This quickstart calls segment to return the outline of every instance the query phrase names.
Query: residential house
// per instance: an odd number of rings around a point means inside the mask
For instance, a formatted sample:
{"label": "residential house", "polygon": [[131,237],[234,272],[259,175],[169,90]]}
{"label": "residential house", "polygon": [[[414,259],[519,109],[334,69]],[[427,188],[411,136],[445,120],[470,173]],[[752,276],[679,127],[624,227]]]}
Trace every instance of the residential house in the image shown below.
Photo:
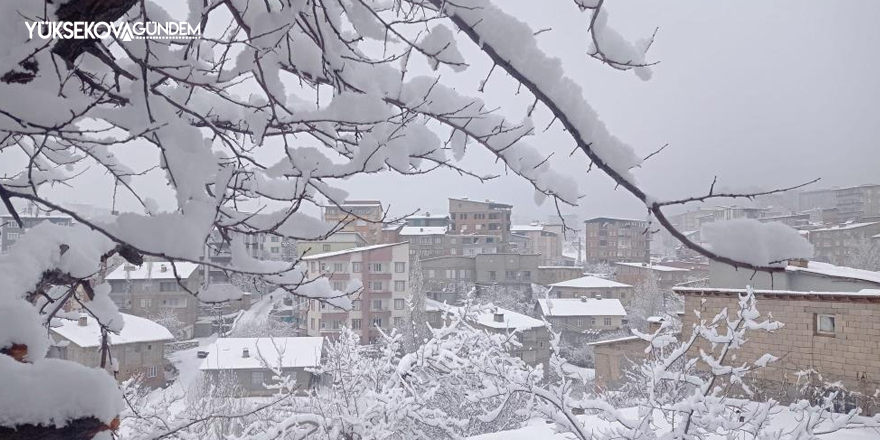
{"label": "residential house", "polygon": [[216,379],[226,374],[235,379],[239,394],[235,397],[269,396],[277,391],[266,387],[273,382],[274,370],[280,369],[282,374],[294,378],[297,390],[308,390],[315,386],[320,378],[306,370],[319,366],[322,358],[324,337],[289,337],[273,338],[264,338],[219,338],[204,350],[208,353],[198,369],[204,374],[211,375]]}
{"label": "residential house", "polygon": [[585,221],[585,254],[586,262],[610,264],[621,261],[644,262],[650,261],[650,233],[646,221],[605,217],[598,217]]}
{"label": "residential house", "polygon": [[660,264],[646,263],[618,262],[615,266],[615,279],[620,282],[629,284],[634,286],[643,285],[651,276],[655,279],[658,287],[665,291],[670,290],[673,286],[689,280],[690,274],[690,270],[685,268],[669,266]]}
{"label": "residential house", "polygon": [[379,338],[378,328],[388,330],[401,327],[407,314],[406,301],[412,291],[409,282],[409,243],[382,244],[311,255],[302,259],[308,266],[308,275],[310,279],[326,276],[334,290],[345,291],[352,288],[352,280],[358,280],[362,287],[353,299],[353,310],[347,311],[317,300],[311,300],[303,322],[307,322],[306,333],[310,336],[334,336],[343,327],[348,327],[362,337],[363,344]]}
{"label": "residential house", "polygon": [[[112,364],[117,368],[116,378],[121,382],[137,375],[141,376],[143,385],[154,388],[165,385],[164,371],[165,357],[164,344],[175,339],[167,328],[147,319],[129,314],[121,314],[124,322],[122,330],[117,334],[112,332],[108,333],[113,362],[106,361],[105,368],[112,373]],[[49,328],[55,342],[48,356],[72,361],[90,367],[98,368],[101,364],[102,328],[94,318],[82,312],[76,321],[62,319],[60,325]]]}
{"label": "residential house", "polygon": [[510,238],[511,218],[512,205],[494,202],[490,200],[480,201],[463,198],[449,198],[449,209],[451,226],[450,230],[453,234],[466,235],[471,233],[492,235],[500,238],[502,245],[506,244]]}
{"label": "residential house", "polygon": [[383,223],[385,216],[384,210],[380,201],[372,200],[347,200],[341,204],[328,206],[324,208],[323,216],[326,223],[342,226],[342,231],[357,232],[371,245],[380,243],[382,237]]}
{"label": "residential house", "polygon": [[198,265],[188,262],[146,261],[140,267],[125,263],[106,276],[105,280],[111,285],[110,297],[121,311],[136,316],[152,319],[169,314],[175,316],[180,323],[187,338],[192,337],[193,329],[198,313],[197,299],[190,293],[199,291],[201,283],[201,272]]}
{"label": "residential house", "polygon": [[62,226],[72,226],[72,218],[66,215],[46,213],[33,206],[31,206],[17,214],[22,223],[21,227],[10,213],[0,215],[0,253],[7,253],[11,247],[18,242],[22,235],[32,228],[44,222],[48,222],[54,224]]}
{"label": "residential house", "polygon": [[626,324],[626,311],[620,300],[609,298],[595,298],[582,297],[578,298],[565,298],[557,299],[551,298],[537,299],[535,307],[535,314],[542,317],[549,322],[554,330],[562,333],[563,340],[569,344],[578,345],[594,340],[596,334],[623,328]]}
{"label": "residential house", "polygon": [[548,294],[553,298],[573,299],[586,298],[597,298],[616,299],[628,306],[632,302],[633,289],[632,285],[622,283],[594,276],[583,276],[578,278],[551,284]]}

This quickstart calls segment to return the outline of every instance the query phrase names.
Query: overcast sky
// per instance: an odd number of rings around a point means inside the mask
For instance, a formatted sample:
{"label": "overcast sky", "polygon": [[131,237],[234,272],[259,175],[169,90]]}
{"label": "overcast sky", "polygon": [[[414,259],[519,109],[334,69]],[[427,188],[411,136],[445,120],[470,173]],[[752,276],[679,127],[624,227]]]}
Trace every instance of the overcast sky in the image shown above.
{"label": "overcast sky", "polygon": [[[785,186],[821,176],[818,187],[880,182],[880,75],[877,70],[880,45],[880,2],[875,0],[821,1],[746,1],[730,2],[695,0],[660,2],[645,0],[620,0],[610,3],[610,24],[631,39],[643,38],[660,28],[648,59],[659,62],[650,81],[644,82],[631,73],[615,71],[586,56],[588,13],[580,13],[571,1],[504,0],[496,2],[530,23],[534,30],[551,28],[537,37],[542,48],[562,60],[567,73],[584,88],[586,99],[595,107],[612,132],[645,156],[667,142],[670,146],[636,174],[650,193],[662,198],[705,191],[716,173],[721,187],[741,189]],[[418,209],[445,210],[447,196],[489,198],[515,204],[515,217],[543,219],[554,210],[549,206],[536,206],[529,184],[514,176],[504,176],[485,184],[447,171],[405,178],[395,174],[355,177],[343,184],[353,198],[382,199],[397,214]],[[549,154],[554,151],[553,166],[577,176],[584,201],[575,211],[583,215],[643,215],[644,210],[626,191],[615,191],[611,180],[598,172],[585,175],[587,162],[578,154],[568,157],[574,145],[558,124],[528,141]],[[484,78],[491,64],[469,41],[461,41],[460,48],[471,64],[467,74],[451,83],[463,94],[477,95],[513,118],[521,118],[532,99],[525,93],[515,96],[516,85],[496,69],[482,95],[476,91],[478,81]],[[78,188],[61,193],[72,201],[106,205],[111,189],[102,178],[86,176]],[[486,173],[504,173],[488,153],[471,148],[462,165]],[[165,207],[173,205],[159,173],[154,173],[144,182]],[[539,109],[535,125],[542,128],[551,118]],[[0,172],[10,172],[8,165],[0,164]],[[442,71],[445,80],[455,75]]]}

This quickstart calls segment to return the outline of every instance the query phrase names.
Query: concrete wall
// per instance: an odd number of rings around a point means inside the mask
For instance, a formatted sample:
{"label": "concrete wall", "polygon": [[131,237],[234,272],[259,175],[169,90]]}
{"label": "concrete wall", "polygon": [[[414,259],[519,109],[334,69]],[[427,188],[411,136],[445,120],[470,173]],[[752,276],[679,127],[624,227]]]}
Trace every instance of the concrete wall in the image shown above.
{"label": "concrete wall", "polygon": [[[165,355],[163,342],[145,342],[138,343],[114,345],[111,350],[112,356],[117,360],[119,368],[117,379],[121,382],[130,378],[135,375],[140,374],[145,385],[154,388],[164,385],[164,371]],[[101,353],[99,347],[81,347],[69,341],[69,345],[65,348],[53,352],[52,356],[72,361],[90,367],[99,368],[101,360]],[[68,339],[55,335],[56,340],[66,340]],[[150,377],[150,366],[155,376]],[[108,363],[107,370],[112,373]]]}

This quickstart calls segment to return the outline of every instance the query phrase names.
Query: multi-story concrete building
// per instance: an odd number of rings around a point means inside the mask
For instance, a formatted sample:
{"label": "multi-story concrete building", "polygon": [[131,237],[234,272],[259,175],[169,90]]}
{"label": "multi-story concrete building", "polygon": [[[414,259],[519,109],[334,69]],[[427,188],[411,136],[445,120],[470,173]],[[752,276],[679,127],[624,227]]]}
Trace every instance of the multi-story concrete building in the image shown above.
{"label": "multi-story concrete building", "polygon": [[335,336],[344,325],[360,335],[365,344],[379,337],[378,327],[387,330],[402,326],[407,315],[406,300],[410,294],[409,277],[410,263],[408,242],[399,243],[374,245],[306,256],[303,260],[308,266],[309,278],[327,277],[335,290],[344,291],[351,288],[351,280],[357,279],[363,287],[353,299],[353,309],[349,311],[339,309],[318,300],[311,300],[305,313],[306,333],[310,336]]}
{"label": "multi-story concrete building", "polygon": [[409,242],[409,250],[411,259],[423,259],[455,254],[455,251],[451,251],[450,242],[450,237],[446,235],[447,230],[447,226],[405,226],[400,229],[399,234],[400,240]]}
{"label": "multi-story concrete building", "polygon": [[816,229],[809,231],[809,239],[814,247],[814,254],[816,259],[836,264],[847,264],[850,257],[871,241],[872,237],[880,233],[880,221],[876,222],[850,223],[826,228]]}
{"label": "multi-story concrete building", "polygon": [[511,226],[511,233],[524,236],[529,240],[526,244],[526,248],[519,252],[527,253],[540,254],[540,265],[551,265],[560,264],[562,257],[562,251],[563,239],[557,228],[547,226],[537,223],[532,223],[528,225],[515,225]]}
{"label": "multi-story concrete building", "polygon": [[538,278],[537,283],[545,286],[582,277],[585,274],[583,268],[578,266],[538,266]]}
{"label": "multi-story concrete building", "polygon": [[618,300],[627,306],[631,303],[633,292],[633,286],[618,282],[594,276],[582,276],[582,277],[556,283],[550,285],[549,296],[553,298],[571,299],[590,298],[605,298]]}
{"label": "multi-story concrete building", "polygon": [[18,214],[19,218],[22,222],[22,226],[20,227],[13,216],[9,214],[0,215],[0,253],[6,253],[20,238],[24,234],[32,228],[44,222],[48,222],[63,226],[70,226],[72,223],[72,218],[68,216],[64,215],[43,213],[34,207],[30,207]]}
{"label": "multi-story concrete building", "polygon": [[586,261],[590,263],[601,263],[610,264],[622,261],[645,262],[650,261],[650,232],[646,221],[639,220],[603,217],[598,217],[585,221],[585,249]]}
{"label": "multi-story concrete building", "polygon": [[658,287],[663,290],[671,290],[673,286],[690,280],[690,270],[684,268],[648,263],[640,263],[618,262],[615,266],[615,279],[620,282],[635,286],[645,284],[649,279],[649,277],[653,277],[656,282]]}
{"label": "multi-story concrete building", "polygon": [[554,330],[562,332],[562,337],[568,344],[580,344],[594,339],[593,335],[607,331],[620,329],[626,325],[626,311],[620,300],[609,298],[593,298],[581,297],[579,298],[547,299],[537,299],[535,306],[535,314],[550,322]]}
{"label": "multi-story concrete building", "polygon": [[[515,333],[516,340],[522,345],[510,347],[509,353],[513,356],[523,360],[526,364],[533,366],[542,365],[545,372],[549,371],[550,347],[550,333],[543,321],[498,307],[492,307],[491,309],[470,318],[475,326],[491,333],[508,334]],[[429,324],[436,326],[442,324],[441,314],[452,307],[448,304],[426,299],[426,310]]]}
{"label": "multi-story concrete building", "polygon": [[454,235],[449,233],[448,238],[450,251],[450,255],[457,255],[474,256],[480,254],[492,254],[502,252],[504,248],[504,244],[499,237],[494,235],[480,234]]}
{"label": "multi-story concrete building", "polygon": [[199,368],[201,373],[217,378],[224,374],[231,375],[236,386],[231,388],[241,394],[232,397],[271,396],[278,391],[265,386],[273,383],[273,377],[277,374],[274,370],[279,370],[285,375],[295,379],[297,391],[309,390],[318,382],[319,378],[307,370],[319,366],[322,358],[324,337],[277,337],[275,338],[220,338],[203,350],[208,353]]}
{"label": "multi-story concrete building", "polygon": [[500,238],[502,245],[506,244],[510,238],[511,218],[512,205],[497,203],[489,200],[483,201],[470,200],[466,198],[449,198],[449,209],[451,226],[450,230],[454,234],[466,235],[474,233],[492,235]]}
{"label": "multi-story concrete building", "polygon": [[415,215],[405,218],[405,226],[422,227],[449,227],[450,224],[450,220],[449,216],[445,214],[441,215],[433,215],[429,212],[427,212],[423,215]]}
{"label": "multi-story concrete building", "polygon": [[834,193],[836,193],[838,217],[840,221],[861,221],[865,217],[871,217],[880,215],[880,184],[868,184],[838,189]]}
{"label": "multi-story concrete building", "polygon": [[[165,357],[164,344],[175,339],[168,329],[147,319],[123,313],[124,326],[119,333],[109,333],[109,339],[112,349],[113,364],[108,360],[105,364],[105,368],[112,373],[114,362],[118,370],[116,374],[117,381],[122,382],[136,375],[141,375],[143,384],[153,388],[161,386],[165,384],[164,371]],[[55,344],[50,350],[49,356],[76,362],[89,367],[100,368],[102,355],[101,348],[102,328],[94,319],[83,312],[77,321],[61,320],[60,325],[50,328]]]}
{"label": "multi-story concrete building", "polygon": [[347,200],[337,206],[333,205],[325,207],[323,215],[325,222],[334,225],[344,225],[341,230],[357,232],[366,240],[368,244],[378,244],[382,238],[383,222],[385,218],[384,210],[380,201],[372,200]]}
{"label": "multi-story concrete building", "polygon": [[478,289],[490,285],[502,286],[523,292],[531,293],[531,283],[537,282],[539,254],[521,254],[499,253],[497,254],[479,254],[475,256],[476,282]]}
{"label": "multi-story concrete building", "polygon": [[198,300],[189,292],[198,292],[202,281],[202,274],[198,265],[186,262],[177,262],[173,263],[162,261],[146,261],[141,267],[125,263],[104,278],[111,286],[110,297],[121,311],[133,315],[150,319],[155,319],[164,314],[173,314],[182,326],[181,331],[191,338],[198,313]]}
{"label": "multi-story concrete building", "polygon": [[798,194],[798,212],[805,212],[817,209],[821,210],[828,209],[832,209],[837,207],[837,196],[836,189],[819,189],[817,190],[803,191]]}
{"label": "multi-story concrete building", "polygon": [[456,256],[451,255],[420,260],[421,276],[426,297],[432,299],[450,304],[455,304],[472,290],[476,283],[476,258],[472,256]]}
{"label": "multi-story concrete building", "polygon": [[321,253],[332,252],[359,247],[367,246],[368,244],[364,237],[358,232],[348,231],[339,231],[322,240],[314,241],[301,241],[296,243],[295,250],[297,257],[313,255]]}

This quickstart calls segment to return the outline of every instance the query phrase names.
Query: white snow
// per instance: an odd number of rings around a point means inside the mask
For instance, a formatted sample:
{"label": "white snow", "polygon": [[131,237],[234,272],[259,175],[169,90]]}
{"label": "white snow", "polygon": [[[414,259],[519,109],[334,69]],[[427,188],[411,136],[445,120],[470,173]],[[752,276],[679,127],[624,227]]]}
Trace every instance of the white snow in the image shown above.
{"label": "white snow", "polygon": [[[477,317],[477,323],[486,327],[498,329],[504,329],[527,330],[527,329],[544,327],[545,323],[537,319],[519,313],[496,307],[486,312],[480,313]],[[496,313],[503,314],[503,321],[501,322],[495,320]]]}
{"label": "white snow", "polygon": [[803,272],[832,277],[853,279],[872,282],[880,284],[880,272],[865,270],[819,262],[809,261],[805,267],[790,265],[786,267],[786,271],[793,272]]}
{"label": "white snow", "polygon": [[[135,266],[125,263],[106,276],[105,280],[157,280],[164,279],[168,280],[175,279],[175,270],[170,262],[146,262],[140,266]],[[188,278],[195,271],[199,268],[199,265],[187,262],[174,262],[173,264],[179,277],[184,280]]]}
{"label": "white snow", "polygon": [[622,283],[593,276],[585,276],[583,277],[551,284],[550,287],[565,288],[628,288],[633,286]]}
{"label": "white snow", "polygon": [[399,233],[400,236],[410,236],[433,235],[441,235],[446,234],[448,228],[444,226],[420,227],[422,226],[404,226]]}
{"label": "white snow", "polygon": [[[145,318],[121,313],[124,322],[124,326],[118,335],[110,331],[109,336],[111,345],[119,345],[146,342],[162,342],[175,340],[173,335],[163,326]],[[84,348],[93,347],[99,347],[101,342],[101,330],[96,320],[89,315],[86,326],[79,325],[78,321],[66,320],[59,320],[61,324],[51,328],[51,332],[67,339],[79,346]]]}
{"label": "white snow", "polygon": [[662,265],[656,264],[652,264],[632,262],[617,262],[616,265],[644,268],[660,272],[689,272],[688,269]]}
{"label": "white snow", "polygon": [[[836,225],[831,227],[825,228],[815,229],[808,232],[823,232],[836,231],[856,229],[864,227],[878,224],[879,222],[859,222],[857,223],[852,223],[840,225]],[[880,234],[877,235],[880,236]]]}
{"label": "white snow", "polygon": [[562,317],[569,316],[627,316],[626,310],[618,299],[605,298],[601,299],[589,298],[567,298],[563,299],[537,299],[538,303],[541,309],[542,314],[546,316]]}
{"label": "white snow", "polygon": [[[880,289],[863,289],[857,292],[839,292],[817,291],[802,291],[780,290],[764,290],[754,289],[753,292],[757,295],[804,296],[853,297],[877,297],[880,293]],[[677,286],[672,289],[677,293],[683,294],[692,293],[712,293],[741,294],[746,292],[746,289],[705,287],[681,287]]]}
{"label": "white snow", "polygon": [[784,224],[774,222],[764,223],[751,219],[738,219],[734,220],[707,223],[701,227],[701,237],[711,250],[717,254],[734,260],[758,266],[766,266],[772,264],[781,265],[790,259],[804,258],[809,259],[813,254],[813,246],[796,230]]}
{"label": "white snow", "polygon": [[244,294],[241,289],[234,285],[229,283],[212,283],[206,288],[199,291],[198,296],[199,300],[206,303],[216,303],[240,300]]}
{"label": "white snow", "polygon": [[316,260],[349,254],[353,253],[369,251],[383,248],[408,244],[408,242],[402,242],[398,243],[380,244],[375,245],[346,249],[342,250],[310,255],[304,257],[301,259],[305,261]]}
{"label": "white snow", "polygon": [[543,225],[512,225],[511,227],[511,231],[524,231],[522,232],[531,231],[543,231],[544,228]]}
{"label": "white snow", "polygon": [[[209,353],[199,368],[201,371],[214,370],[259,369],[269,367],[294,368],[303,367],[315,367],[319,365],[322,357],[323,337],[291,337],[267,338],[219,338],[205,350]],[[248,349],[248,357],[244,357],[242,352]]]}

